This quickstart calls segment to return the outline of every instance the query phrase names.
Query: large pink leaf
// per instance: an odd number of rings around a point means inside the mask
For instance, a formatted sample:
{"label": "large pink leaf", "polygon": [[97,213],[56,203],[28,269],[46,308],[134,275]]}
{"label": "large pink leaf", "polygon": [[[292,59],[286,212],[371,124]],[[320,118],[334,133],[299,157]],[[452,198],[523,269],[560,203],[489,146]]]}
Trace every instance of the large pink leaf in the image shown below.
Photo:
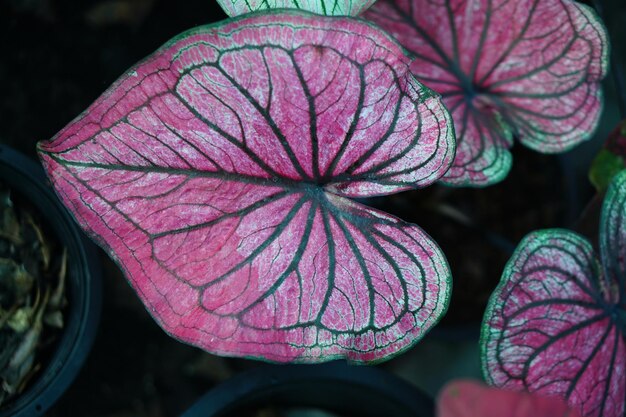
{"label": "large pink leaf", "polygon": [[393,39],[366,23],[348,18],[326,18],[298,12],[259,14],[199,28],[179,36],[123,76],[84,113],[50,141],[40,145],[40,156],[59,194],[81,224],[119,264],[155,319],[173,336],[219,354],[256,357],[274,361],[314,362],[343,356],[356,361],[377,361],[411,346],[434,324],[448,306],[450,269],[438,247],[420,228],[353,202],[345,197],[390,193],[435,182],[450,165],[455,145],[448,113],[439,98],[409,75],[407,58]]}
{"label": "large pink leaf", "polygon": [[523,240],[505,269],[501,282],[490,300],[485,318],[481,343],[483,367],[487,381],[496,386],[528,390],[564,397],[586,417],[622,417],[625,411],[626,391],[626,352],[625,348],[626,310],[624,262],[626,251],[626,170],[617,176],[609,189],[603,208],[601,229],[602,266],[598,263],[590,243],[575,233],[564,230],[550,230],[532,233]]}
{"label": "large pink leaf", "polygon": [[487,386],[476,381],[459,379],[451,381],[442,389],[437,398],[437,417],[580,417],[576,411],[568,407],[564,401],[557,397],[549,397],[517,391],[513,391]]}
{"label": "large pink leaf", "polygon": [[457,185],[485,185],[497,182],[507,176],[511,163],[510,149],[513,134],[529,147],[542,152],[559,152],[567,150],[591,136],[598,122],[602,101],[599,83],[607,71],[607,43],[605,31],[600,21],[588,7],[570,0],[380,0],[363,15],[380,25],[394,36],[417,57],[410,68],[420,80],[443,95],[444,101],[452,113],[459,142],[455,162],[444,178],[444,182]]}

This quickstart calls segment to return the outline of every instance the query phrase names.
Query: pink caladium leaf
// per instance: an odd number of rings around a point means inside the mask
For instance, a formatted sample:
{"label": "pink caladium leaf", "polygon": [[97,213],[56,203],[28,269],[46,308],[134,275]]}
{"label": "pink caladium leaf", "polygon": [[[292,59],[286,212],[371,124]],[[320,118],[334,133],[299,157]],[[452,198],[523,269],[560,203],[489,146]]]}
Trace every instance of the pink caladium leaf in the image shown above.
{"label": "pink caladium leaf", "polygon": [[331,18],[293,11],[256,14],[192,30],[174,39],[122,77],[87,110],[50,141],[40,144],[40,155],[55,188],[81,225],[117,261],[154,318],[174,337],[221,355],[254,357],[272,361],[314,362],[344,357],[354,361],[378,361],[409,347],[434,325],[447,308],[450,289],[450,270],[437,244],[419,228],[346,198],[385,194],[426,185],[437,180],[451,164],[454,152],[454,136],[449,113],[435,94],[415,80],[408,69],[409,59],[395,40],[368,23],[350,18]]}
{"label": "pink caladium leaf", "polygon": [[521,391],[514,391],[493,387],[489,387],[477,381],[460,379],[451,381],[443,387],[437,398],[437,417],[576,417],[580,417],[579,413],[569,407],[563,399],[556,397],[549,397]]}
{"label": "pink caladium leaf", "polygon": [[512,159],[509,150],[514,135],[527,146],[538,151],[550,153],[564,151],[589,138],[597,126],[602,105],[602,97],[599,82],[606,74],[608,64],[607,37],[601,21],[589,7],[569,0],[381,0],[364,13],[365,17],[378,24],[398,39],[416,57],[410,68],[418,79],[441,94],[452,113],[457,134],[458,146],[455,162],[444,178],[444,182],[453,185],[485,186],[500,181],[509,173]]}
{"label": "pink caladium leaf", "polygon": [[483,368],[487,380],[490,384],[505,388],[521,389],[563,397],[585,417],[622,417],[625,411],[626,391],[626,352],[625,348],[626,318],[625,260],[626,256],[626,171],[622,171],[612,182],[604,202],[600,230],[601,264],[597,259],[590,243],[578,234],[565,230],[548,230],[532,233],[524,239],[507,265],[500,284],[490,300],[484,321],[481,344]]}
{"label": "pink caladium leaf", "polygon": [[604,269],[605,286],[611,291],[612,300],[622,308],[615,312],[621,314],[621,320],[626,319],[626,264],[626,169],[622,171],[614,177],[608,189],[603,206],[600,227],[600,250],[602,262]]}
{"label": "pink caladium leaf", "polygon": [[304,10],[327,16],[356,16],[373,4],[375,0],[216,0],[222,8],[229,16],[235,16],[267,9],[290,8]]}

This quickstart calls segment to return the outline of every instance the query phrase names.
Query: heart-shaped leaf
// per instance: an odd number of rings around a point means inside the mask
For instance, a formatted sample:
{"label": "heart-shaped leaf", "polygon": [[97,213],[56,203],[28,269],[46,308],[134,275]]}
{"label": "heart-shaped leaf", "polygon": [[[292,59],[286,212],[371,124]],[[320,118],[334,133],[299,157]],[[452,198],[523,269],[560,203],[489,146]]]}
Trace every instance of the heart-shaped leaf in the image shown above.
{"label": "heart-shaped leaf", "polygon": [[613,181],[603,206],[600,237],[602,266],[598,261],[589,242],[577,234],[564,230],[549,230],[532,233],[524,239],[507,265],[500,284],[490,299],[484,322],[481,342],[483,369],[488,383],[501,387],[521,389],[564,397],[586,417],[623,417],[626,398],[626,355],[625,344],[626,322],[625,258],[626,252],[626,171],[622,171]]}
{"label": "heart-shaped leaf", "polygon": [[371,6],[375,0],[268,0],[217,0],[218,3],[229,16],[235,16],[267,9],[277,9],[282,8],[299,9],[308,11],[323,15],[332,16],[355,16]]}
{"label": "heart-shaped leaf", "polygon": [[439,394],[437,400],[437,417],[577,417],[581,416],[571,408],[561,399],[556,397],[549,397],[517,391],[513,391],[487,386],[476,381],[459,379],[446,384]]}
{"label": "heart-shaped leaf", "polygon": [[121,78],[86,111],[49,142],[40,145],[40,156],[59,194],[86,231],[99,242],[119,264],[155,319],[173,336],[219,354],[282,361],[314,362],[343,356],[356,361],[377,361],[408,347],[434,325],[448,306],[450,271],[438,246],[420,228],[353,202],[345,197],[377,195],[423,186],[437,180],[451,164],[455,146],[450,116],[438,97],[411,77],[401,46],[381,31],[365,22],[349,18],[328,18],[296,11],[259,14],[196,29],[173,40]]}
{"label": "heart-shaped leaf", "polygon": [[455,162],[444,178],[447,184],[480,186],[494,183],[506,177],[511,165],[510,148],[514,134],[523,144],[541,152],[562,152],[590,137],[598,122],[602,101],[599,83],[607,71],[607,43],[605,31],[597,16],[586,6],[567,0],[380,0],[363,15],[382,26],[417,57],[410,68],[419,80],[443,95],[445,103],[452,113],[457,133],[458,147]]}

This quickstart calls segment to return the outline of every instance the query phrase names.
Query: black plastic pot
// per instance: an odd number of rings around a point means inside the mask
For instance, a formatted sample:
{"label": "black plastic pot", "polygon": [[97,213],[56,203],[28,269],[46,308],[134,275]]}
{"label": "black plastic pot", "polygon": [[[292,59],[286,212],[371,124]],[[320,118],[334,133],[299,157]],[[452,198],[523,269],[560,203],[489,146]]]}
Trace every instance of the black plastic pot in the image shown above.
{"label": "black plastic pot", "polygon": [[66,282],[69,302],[65,311],[63,332],[57,343],[57,347],[49,362],[43,364],[44,367],[21,395],[11,400],[0,409],[0,417],[15,416],[21,417],[42,415],[64,392],[72,382],[81,368],[93,343],[99,321],[101,308],[101,274],[95,246],[85,238],[73,219],[61,204],[51,188],[41,166],[29,158],[7,147],[0,145],[0,180],[38,210],[60,243],[68,249],[68,273]]}
{"label": "black plastic pot", "polygon": [[241,415],[245,410],[253,410],[267,406],[294,408],[314,408],[337,413],[342,416],[375,417],[433,417],[434,407],[432,399],[422,392],[395,376],[383,370],[373,367],[347,365],[343,362],[333,362],[320,365],[267,365],[242,373],[211,390],[180,417],[232,417]]}

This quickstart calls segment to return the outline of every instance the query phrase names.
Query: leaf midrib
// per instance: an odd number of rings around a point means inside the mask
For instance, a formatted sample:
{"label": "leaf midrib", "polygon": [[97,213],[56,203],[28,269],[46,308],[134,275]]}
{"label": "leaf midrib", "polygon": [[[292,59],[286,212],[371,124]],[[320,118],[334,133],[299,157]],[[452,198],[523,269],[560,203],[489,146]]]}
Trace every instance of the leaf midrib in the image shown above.
{"label": "leaf midrib", "polygon": [[339,177],[314,179],[289,178],[282,176],[273,176],[265,177],[234,172],[201,170],[196,168],[175,168],[150,164],[145,166],[133,165],[72,161],[61,158],[56,153],[40,150],[40,154],[47,156],[63,167],[70,167],[107,170],[108,171],[119,171],[136,172],[150,174],[164,174],[174,176],[182,176],[190,179],[197,178],[207,178],[246,184],[250,184],[267,187],[275,187],[297,192],[302,192],[308,195],[320,193],[328,193],[344,198],[351,199],[355,196],[348,196],[336,191],[335,185],[347,182],[361,181],[366,180],[367,173],[360,175],[352,175],[346,174]]}

